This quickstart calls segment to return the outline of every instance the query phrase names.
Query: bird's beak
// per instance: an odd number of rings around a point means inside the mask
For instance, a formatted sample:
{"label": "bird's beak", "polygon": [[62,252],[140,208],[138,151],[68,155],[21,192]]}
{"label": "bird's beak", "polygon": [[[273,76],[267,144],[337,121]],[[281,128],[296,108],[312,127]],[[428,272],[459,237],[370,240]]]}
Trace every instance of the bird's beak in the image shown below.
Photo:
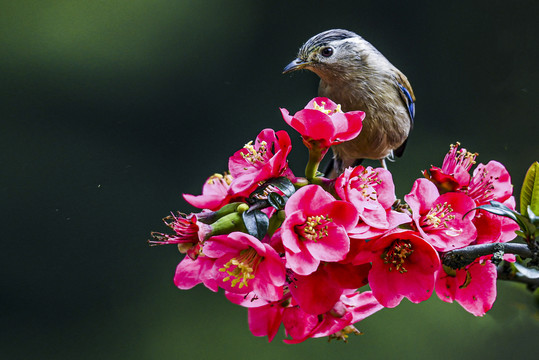
{"label": "bird's beak", "polygon": [[298,58],[296,58],[296,59],[289,63],[283,70],[283,74],[284,74],[297,70],[304,68],[310,64],[311,63]]}

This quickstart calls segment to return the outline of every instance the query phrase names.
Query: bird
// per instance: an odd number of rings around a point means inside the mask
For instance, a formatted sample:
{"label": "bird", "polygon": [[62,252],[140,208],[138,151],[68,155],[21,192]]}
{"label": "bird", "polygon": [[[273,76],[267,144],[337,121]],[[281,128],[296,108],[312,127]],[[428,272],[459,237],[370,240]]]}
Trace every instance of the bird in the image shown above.
{"label": "bird", "polygon": [[361,110],[366,113],[361,132],[355,139],[333,146],[333,159],[326,170],[326,176],[334,178],[344,171],[347,167],[359,165],[363,159],[380,160],[383,168],[387,169],[385,159],[393,160],[394,156],[401,157],[406,146],[407,140],[413,125],[415,114],[415,96],[407,77],[384,57],[374,46],[354,32],[342,29],[331,29],[313,36],[300,47],[296,58],[283,69],[283,74],[302,69],[310,70],[320,77],[318,96],[328,98],[340,105],[344,112]]}

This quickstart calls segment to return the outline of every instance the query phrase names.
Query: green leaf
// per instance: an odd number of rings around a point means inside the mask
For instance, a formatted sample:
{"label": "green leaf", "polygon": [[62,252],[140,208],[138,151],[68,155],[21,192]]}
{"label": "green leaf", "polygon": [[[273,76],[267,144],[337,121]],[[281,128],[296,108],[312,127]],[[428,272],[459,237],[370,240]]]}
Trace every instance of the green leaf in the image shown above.
{"label": "green leaf", "polygon": [[284,209],[286,202],[287,199],[279,194],[274,192],[273,192],[268,195],[268,199],[267,199],[271,206],[273,206],[275,209],[280,210]]}
{"label": "green leaf", "polygon": [[535,161],[530,167],[527,172],[523,183],[521,192],[520,197],[520,208],[522,214],[527,214],[528,205],[534,214],[539,214],[539,162]]}
{"label": "green leaf", "polygon": [[269,227],[269,220],[267,216],[262,211],[258,210],[249,210],[242,213],[242,218],[248,233],[262,241],[267,232]]}
{"label": "green leaf", "polygon": [[491,201],[490,204],[482,205],[481,205],[474,209],[482,209],[491,213],[513,219],[514,221],[518,223],[518,220],[516,215],[517,213],[501,203],[496,201]]}
{"label": "green leaf", "polygon": [[539,277],[539,271],[535,269],[529,268],[526,267],[518,263],[514,263],[515,268],[522,274],[527,277],[531,279],[538,279]]}
{"label": "green leaf", "polygon": [[260,203],[257,208],[268,207],[267,199],[271,193],[282,192],[286,198],[290,197],[295,191],[295,187],[289,179],[284,177],[274,178],[267,181],[261,185],[254,191],[250,194],[247,200],[250,204]]}
{"label": "green leaf", "polygon": [[532,211],[530,206],[528,206],[527,210],[527,214],[529,219],[531,223],[535,225],[539,225],[539,216]]}
{"label": "green leaf", "polygon": [[284,177],[278,177],[280,178],[275,178],[270,180],[266,182],[266,185],[272,185],[278,188],[285,196],[289,197],[295,192],[295,188],[291,181],[288,178]]}

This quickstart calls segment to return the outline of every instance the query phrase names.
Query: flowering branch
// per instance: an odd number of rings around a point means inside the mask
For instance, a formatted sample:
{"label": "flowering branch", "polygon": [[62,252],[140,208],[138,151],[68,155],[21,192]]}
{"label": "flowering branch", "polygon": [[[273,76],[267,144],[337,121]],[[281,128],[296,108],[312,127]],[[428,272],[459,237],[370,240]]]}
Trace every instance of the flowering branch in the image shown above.
{"label": "flowering branch", "polygon": [[[291,150],[291,140],[287,132],[266,129],[229,158],[227,173],[211,175],[203,186],[201,195],[184,194],[185,201],[202,210],[198,213],[170,215],[163,220],[174,234],[154,233],[150,245],[175,244],[184,256],[176,268],[174,283],[179,289],[190,289],[200,283],[215,292],[222,288],[228,301],[247,308],[249,327],[254,336],[267,336],[271,342],[282,324],[288,337],[284,342],[291,344],[322,336],[345,340],[349,334],[360,332],[352,325],[382,309],[397,307],[405,297],[414,304],[426,301],[434,292],[443,302],[456,302],[473,315],[482,316],[490,310],[496,298],[496,279],[518,281],[534,291],[539,284],[539,255],[539,162],[528,170],[520,197],[521,209],[516,211],[511,178],[504,165],[496,161],[480,164],[471,172],[477,154],[452,145],[440,168],[433,166],[414,182],[402,205],[397,201],[392,175],[387,169],[359,166],[342,169],[336,178],[319,177],[318,166],[331,147],[356,138],[361,130],[364,113],[360,111],[343,113],[339,105],[326,98],[315,98],[303,109],[293,115],[281,108],[283,119],[300,134],[310,154],[304,177],[296,177],[289,167],[287,158]],[[516,232],[527,244],[513,243]],[[512,263],[514,255],[520,255],[518,262]]]}

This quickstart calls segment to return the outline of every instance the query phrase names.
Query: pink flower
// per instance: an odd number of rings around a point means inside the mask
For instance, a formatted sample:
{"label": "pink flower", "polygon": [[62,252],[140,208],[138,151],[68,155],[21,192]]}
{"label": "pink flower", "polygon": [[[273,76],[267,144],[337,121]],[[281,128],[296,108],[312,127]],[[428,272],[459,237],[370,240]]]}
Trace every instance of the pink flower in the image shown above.
{"label": "pink flower", "polygon": [[[339,197],[353,204],[359,212],[360,219],[354,228],[348,232],[350,239],[362,240],[378,238],[393,229],[402,224],[408,223],[412,220],[407,214],[393,210],[392,207],[396,199],[394,186],[391,173],[383,168],[377,168],[358,166],[354,168],[348,168],[335,180],[335,191]],[[353,259],[357,254],[358,246],[351,248],[346,261]]]}
{"label": "pink flower", "polygon": [[287,202],[285,208],[286,217],[281,228],[282,243],[285,249],[287,266],[299,275],[309,275],[317,269],[321,261],[336,262],[344,259],[350,248],[350,242],[347,232],[353,228],[357,223],[359,215],[354,206],[348,202],[335,200],[332,195],[316,185],[307,185],[293,194]]}
{"label": "pink flower", "polygon": [[327,150],[333,145],[353,139],[358,135],[362,127],[362,121],[365,117],[365,113],[361,111],[354,111],[343,113],[339,105],[338,105],[328,98],[318,97],[311,100],[304,109],[297,112],[292,117],[287,110],[281,107],[281,112],[285,121],[302,135],[305,144],[310,148],[313,141],[317,142],[320,147]]}
{"label": "pink flower", "polygon": [[[487,165],[479,164],[474,171],[468,187],[461,190],[473,199],[477,206],[487,204],[493,200],[502,203],[514,211],[515,207],[515,200],[512,194],[513,189],[510,176],[507,170],[501,163],[494,161],[490,161]],[[499,242],[506,242],[515,238],[515,231],[519,229],[518,224],[508,218],[492,214],[480,209],[472,220],[478,231],[477,244]]]}
{"label": "pink flower", "polygon": [[282,321],[283,312],[286,307],[287,301],[283,302],[274,302],[261,307],[248,308],[248,322],[251,333],[255,336],[267,336],[270,343],[273,340],[278,331]]}
{"label": "pink flower", "polygon": [[164,233],[153,232],[152,235],[156,240],[147,241],[152,245],[177,244],[181,253],[187,253],[188,256],[194,260],[199,254],[201,249],[200,244],[208,237],[211,232],[211,226],[197,221],[197,214],[192,214],[188,216],[181,214],[177,216],[173,214],[163,219],[166,225],[170,227],[175,233],[175,235],[163,234]]}
{"label": "pink flower", "polygon": [[348,168],[336,179],[335,186],[335,191],[340,198],[349,202],[355,206],[359,213],[360,218],[367,224],[374,227],[387,229],[389,225],[386,210],[391,208],[396,199],[394,186],[391,173],[385,169],[381,168],[374,169],[371,167],[358,166],[354,168]]}
{"label": "pink flower", "polygon": [[436,292],[439,298],[444,301],[450,303],[456,301],[466,310],[476,316],[483,316],[492,306],[496,298],[496,283],[497,275],[496,266],[486,257],[476,260],[471,264],[462,269],[455,270],[445,267],[439,273],[436,282]]}
{"label": "pink flower", "polygon": [[[410,193],[404,197],[412,211],[412,216],[415,226],[423,238],[427,241],[437,250],[443,252],[467,246],[474,241],[477,235],[477,231],[472,222],[475,212],[472,210],[476,207],[474,201],[463,193],[451,192],[446,193],[440,196],[436,187],[433,183],[426,179],[417,179],[414,184]],[[464,215],[471,211],[466,217]]]}
{"label": "pink flower", "polygon": [[512,197],[513,187],[511,183],[511,178],[507,170],[501,163],[494,161],[490,161],[487,165],[479,164],[474,171],[472,177],[466,190],[463,190],[466,194],[476,201],[476,205],[481,205],[486,204],[493,200],[504,203],[507,200]]}
{"label": "pink flower", "polygon": [[294,344],[302,342],[310,338],[327,337],[341,339],[346,341],[349,333],[359,333],[352,324],[362,320],[383,308],[374,297],[371,292],[365,292],[361,293],[353,292],[349,294],[343,294],[340,299],[330,311],[320,315],[314,315],[306,313],[299,307],[289,307],[284,309],[282,321],[286,332],[292,339],[285,339],[284,342],[290,344]]}
{"label": "pink flower", "polygon": [[[465,151],[465,149],[457,150],[459,143],[452,145],[441,169],[433,167],[430,171],[430,177],[425,170],[424,175],[435,184],[441,192],[456,191],[466,194],[475,201],[476,206],[487,204],[493,200],[503,203],[514,210],[514,199],[512,195],[512,188],[510,175],[501,163],[491,160],[487,165],[479,164],[470,177],[469,171],[477,155]],[[511,241],[514,237],[514,232],[518,229],[518,225],[510,219],[494,215],[482,210],[477,210],[472,220],[477,232],[476,244],[485,243]]]}
{"label": "pink flower", "polygon": [[248,308],[248,322],[251,333],[255,336],[267,336],[270,343],[273,340],[278,331],[281,324],[284,309],[290,306],[290,294],[285,294],[283,298],[276,301],[270,302],[261,299],[255,296],[249,295],[244,295],[227,292],[224,295],[232,302],[242,306]]}
{"label": "pink flower", "polygon": [[227,235],[215,236],[207,240],[204,245],[204,254],[209,257],[215,259],[214,270],[216,270],[218,283],[221,288],[234,293],[245,294],[253,292],[259,297],[268,301],[275,301],[282,297],[282,287],[285,282],[285,268],[278,253],[269,245],[261,242],[253,236],[240,232],[233,232]]}
{"label": "pink flower", "polygon": [[411,302],[418,303],[428,299],[431,295],[433,290],[437,272],[440,266],[440,260],[437,252],[432,246],[420,237],[418,233],[411,231],[396,231],[368,243],[369,254],[366,259],[372,261],[372,267],[368,275],[369,284],[376,299],[385,307],[393,308],[399,304],[404,297],[408,298]]}
{"label": "pink flower", "polygon": [[469,171],[473,164],[475,164],[475,159],[478,153],[472,153],[468,152],[463,148],[459,150],[460,143],[457,142],[456,145],[451,145],[448,153],[445,157],[443,163],[442,168],[432,166],[428,174],[426,170],[424,172],[425,177],[434,182],[442,194],[443,193],[449,191],[454,191],[468,185],[470,180],[470,176]]}
{"label": "pink flower", "polygon": [[275,132],[271,129],[264,129],[257,137],[254,144],[251,142],[247,143],[244,147],[236,152],[229,160],[229,169],[231,174],[234,179],[231,183],[228,192],[229,195],[242,196],[247,196],[256,189],[260,182],[273,178],[284,176],[293,178],[286,159],[291,149],[291,143],[289,135],[284,131]]}
{"label": "pink flower", "polygon": [[316,315],[330,311],[346,289],[357,289],[367,284],[367,277],[370,269],[370,265],[366,264],[355,266],[351,264],[327,263],[322,263],[317,270],[309,275],[305,276],[294,274],[290,276],[293,280],[289,288],[292,295],[304,312]]}
{"label": "pink flower", "polygon": [[232,197],[228,193],[230,185],[233,179],[231,175],[225,174],[226,175],[214,174],[207,179],[203,186],[202,195],[195,196],[190,194],[183,194],[184,199],[190,204],[201,209],[209,209],[215,211],[219,209],[230,202]]}

